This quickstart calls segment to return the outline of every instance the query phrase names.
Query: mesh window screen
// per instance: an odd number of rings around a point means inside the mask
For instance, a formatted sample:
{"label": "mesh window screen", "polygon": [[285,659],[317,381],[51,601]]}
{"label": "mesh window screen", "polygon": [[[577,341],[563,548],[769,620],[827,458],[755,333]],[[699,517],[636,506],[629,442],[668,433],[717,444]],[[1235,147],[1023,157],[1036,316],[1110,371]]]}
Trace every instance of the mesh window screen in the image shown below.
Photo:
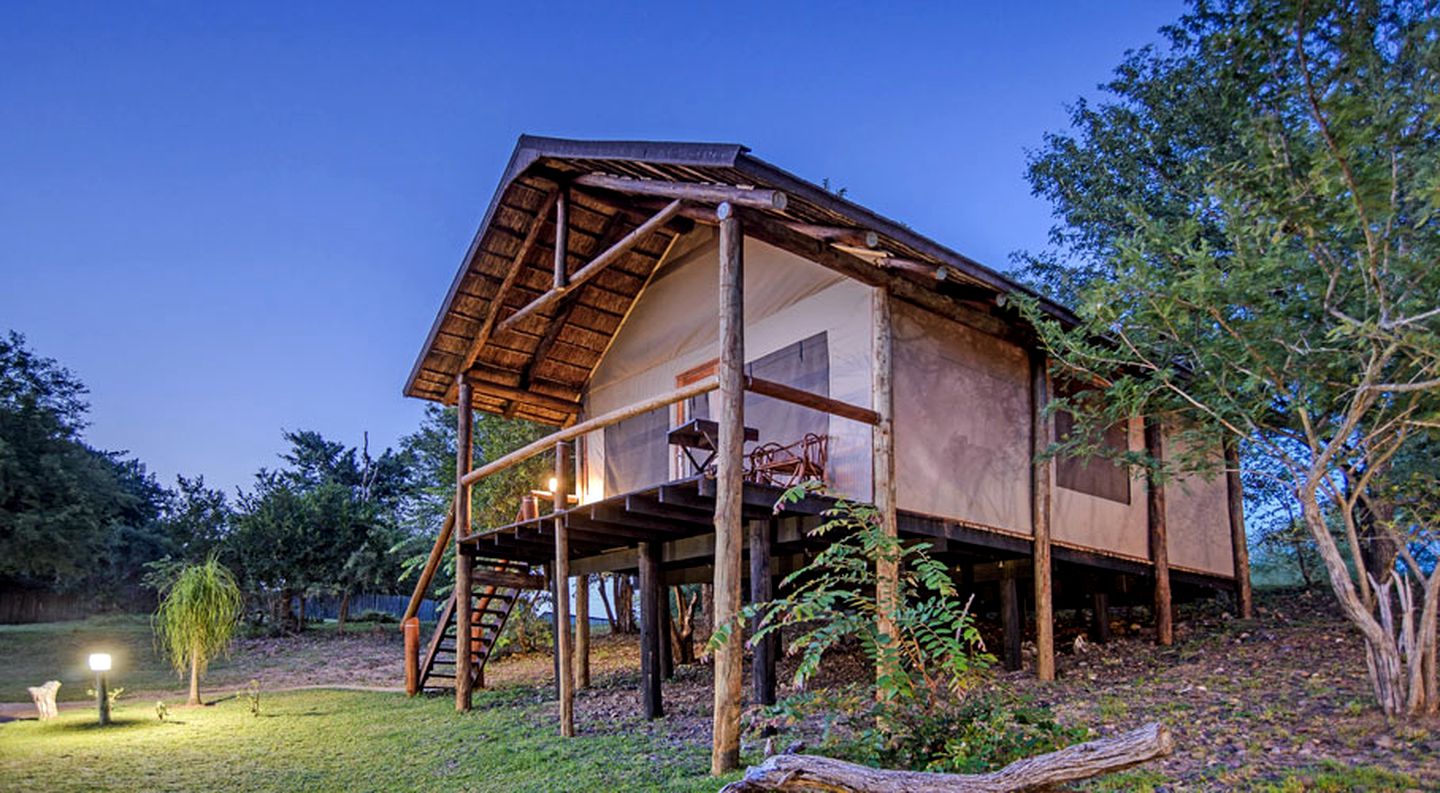
{"label": "mesh window screen", "polygon": [[[1064,455],[1058,457],[1056,463],[1056,483],[1062,487],[1094,496],[1126,504],[1130,503],[1130,479],[1128,470],[1103,457],[1086,455]],[[1100,444],[1109,449],[1120,452],[1128,450],[1128,432],[1125,422],[1106,427],[1100,438]],[[1063,410],[1055,412],[1055,430],[1058,438],[1064,438],[1076,429],[1073,414]]]}
{"label": "mesh window screen", "polygon": [[[820,333],[758,359],[748,365],[747,372],[753,377],[780,383],[822,396],[829,396],[829,359],[826,333]],[[808,433],[822,435],[828,432],[828,417],[826,413],[747,392],[744,403],[744,424],[758,430],[760,443],[778,443],[784,445],[799,441]],[[755,445],[749,444],[746,452]]]}

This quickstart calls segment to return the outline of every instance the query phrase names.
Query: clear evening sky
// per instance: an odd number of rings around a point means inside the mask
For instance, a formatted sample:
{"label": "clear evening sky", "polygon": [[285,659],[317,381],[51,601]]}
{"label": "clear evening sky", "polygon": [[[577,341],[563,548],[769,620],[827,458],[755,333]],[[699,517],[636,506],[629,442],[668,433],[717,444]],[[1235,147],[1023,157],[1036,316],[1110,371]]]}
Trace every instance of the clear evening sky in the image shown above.
{"label": "clear evening sky", "polygon": [[167,484],[183,472],[232,490],[275,461],[282,429],[308,428],[356,445],[368,429],[373,447],[391,444],[416,425],[423,405],[400,396],[400,389],[519,134],[736,142],[789,171],[849,189],[849,196],[995,268],[1007,268],[1012,251],[1044,246],[1050,213],[1023,181],[1025,150],[1066,123],[1064,104],[1095,91],[1127,49],[1148,43],[1182,10],[1178,2],[796,3],[76,3],[0,2],[0,330],[21,330],[34,349],[70,367],[91,389],[90,443],[139,455]]}

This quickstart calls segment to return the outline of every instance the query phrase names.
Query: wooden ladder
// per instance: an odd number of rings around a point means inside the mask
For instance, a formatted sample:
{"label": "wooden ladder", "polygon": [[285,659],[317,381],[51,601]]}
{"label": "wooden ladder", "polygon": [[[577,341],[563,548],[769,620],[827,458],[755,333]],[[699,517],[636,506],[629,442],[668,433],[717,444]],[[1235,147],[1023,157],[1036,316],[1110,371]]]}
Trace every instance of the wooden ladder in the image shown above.
{"label": "wooden ladder", "polygon": [[[484,688],[484,668],[501,636],[507,621],[521,593],[519,589],[490,585],[475,591],[472,600],[474,614],[470,647],[472,663],[472,682],[478,688]],[[420,689],[454,689],[456,680],[458,657],[456,598],[453,592],[443,608],[420,668],[421,672]]]}

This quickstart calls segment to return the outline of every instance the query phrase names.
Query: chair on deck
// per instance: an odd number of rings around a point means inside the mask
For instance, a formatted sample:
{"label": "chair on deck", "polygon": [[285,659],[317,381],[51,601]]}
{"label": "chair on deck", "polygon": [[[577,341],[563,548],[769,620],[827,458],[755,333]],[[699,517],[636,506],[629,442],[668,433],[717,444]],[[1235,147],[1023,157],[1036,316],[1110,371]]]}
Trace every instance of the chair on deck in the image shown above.
{"label": "chair on deck", "polygon": [[807,480],[824,480],[828,461],[828,436],[808,432],[801,440],[785,445],[773,442],[757,446],[749,453],[746,479],[751,482],[788,488]]}

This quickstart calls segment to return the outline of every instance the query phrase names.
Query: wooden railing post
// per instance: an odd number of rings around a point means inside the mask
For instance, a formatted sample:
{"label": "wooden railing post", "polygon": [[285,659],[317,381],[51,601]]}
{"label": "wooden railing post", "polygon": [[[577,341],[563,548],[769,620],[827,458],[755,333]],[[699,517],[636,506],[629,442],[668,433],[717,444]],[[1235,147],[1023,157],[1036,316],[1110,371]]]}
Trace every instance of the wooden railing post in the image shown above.
{"label": "wooden railing post", "polygon": [[716,467],[714,586],[714,625],[730,629],[727,638],[715,649],[712,748],[712,774],[719,775],[738,768],[743,647],[740,626],[735,623],[739,611],[742,555],[744,346],[743,311],[743,230],[733,207],[727,203],[718,206],[719,230],[719,432]]}
{"label": "wooden railing post", "polygon": [[471,533],[471,507],[470,488],[464,481],[473,464],[472,431],[472,388],[461,373],[457,389],[457,484],[455,500],[456,576],[456,671],[455,682],[456,710],[462,712],[469,711],[473,705],[473,669],[471,643],[473,621],[472,598],[473,555],[467,552],[461,541]]}

